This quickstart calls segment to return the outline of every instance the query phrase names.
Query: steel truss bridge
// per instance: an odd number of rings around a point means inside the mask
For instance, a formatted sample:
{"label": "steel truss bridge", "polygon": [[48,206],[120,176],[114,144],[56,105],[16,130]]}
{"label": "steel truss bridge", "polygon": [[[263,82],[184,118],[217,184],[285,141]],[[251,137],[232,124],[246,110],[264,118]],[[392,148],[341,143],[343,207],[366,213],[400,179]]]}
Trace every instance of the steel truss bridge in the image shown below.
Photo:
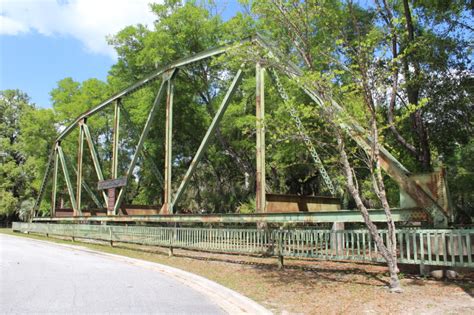
{"label": "steel truss bridge", "polygon": [[[187,222],[191,223],[204,222],[242,223],[249,222],[290,223],[349,222],[363,222],[359,211],[350,210],[282,213],[270,213],[266,211],[265,172],[265,129],[264,122],[265,109],[264,72],[268,71],[284,101],[288,102],[288,97],[278,75],[284,75],[297,84],[328,117],[335,115],[346,117],[343,107],[326,95],[322,96],[309,84],[302,80],[303,71],[289,60],[269,41],[259,34],[229,45],[216,48],[179,60],[161,68],[79,116],[59,134],[53,146],[35,206],[32,222],[67,222],[71,223],[102,222]],[[175,213],[173,206],[179,202],[193,174],[242,79],[244,67],[255,66],[256,82],[256,214],[216,214],[204,215]],[[177,190],[173,192],[171,183],[172,167],[172,135],[174,79],[180,69],[203,60],[230,53],[236,50],[251,50],[254,54],[254,63],[246,61],[234,76],[214,117]],[[119,212],[122,205],[140,154],[145,154],[144,142],[147,137],[158,108],[165,97],[166,114],[165,125],[165,163],[163,181],[164,201],[159,214],[151,215],[127,215]],[[416,208],[393,209],[393,216],[396,221],[428,221],[435,227],[448,226],[449,216],[443,207],[412,177],[410,172],[386,149],[382,147],[380,151],[380,161],[384,170],[416,203]],[[127,119],[127,113],[121,102],[152,82],[157,80],[161,82],[142,130],[137,132],[138,140],[124,175],[118,173],[119,126],[122,115]],[[106,179],[100,164],[96,148],[87,121],[91,117],[110,107],[114,110],[111,162],[112,166],[111,177]],[[292,108],[289,113],[322,176],[329,191],[334,194],[335,190],[311,140],[307,135],[296,110]],[[353,120],[341,119],[334,123],[356,142],[365,152],[371,150],[373,142],[367,131]],[[61,143],[74,130],[78,130],[77,162],[74,167],[76,186],[74,190],[72,179]],[[57,216],[57,193],[59,167],[61,168],[72,208],[72,216]],[[83,168],[84,142],[86,142],[98,182],[99,198],[85,182],[83,176]],[[48,184],[52,182],[51,217],[38,217],[38,210]],[[99,208],[105,209],[103,215],[94,215],[81,207],[81,195],[84,191],[90,195]],[[375,222],[385,222],[386,218],[382,210],[372,210],[370,215]],[[158,177],[161,181],[161,174],[157,169]]]}

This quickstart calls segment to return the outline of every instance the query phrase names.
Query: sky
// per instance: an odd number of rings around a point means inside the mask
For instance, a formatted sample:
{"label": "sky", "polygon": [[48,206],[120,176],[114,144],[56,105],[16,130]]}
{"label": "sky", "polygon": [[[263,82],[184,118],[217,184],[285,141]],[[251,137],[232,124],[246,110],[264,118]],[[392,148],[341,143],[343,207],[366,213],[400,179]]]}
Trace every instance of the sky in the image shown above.
{"label": "sky", "polygon": [[[107,44],[106,37],[116,33],[126,26],[140,23],[150,27],[155,19],[149,8],[149,2],[161,2],[161,0],[0,0],[0,90],[9,89],[19,89],[28,94],[38,107],[51,107],[49,93],[62,78],[70,77],[77,81],[81,81],[91,78],[105,80],[109,69],[117,61],[115,51]],[[237,0],[217,0],[218,6],[222,8],[224,19],[232,16],[237,8]]]}

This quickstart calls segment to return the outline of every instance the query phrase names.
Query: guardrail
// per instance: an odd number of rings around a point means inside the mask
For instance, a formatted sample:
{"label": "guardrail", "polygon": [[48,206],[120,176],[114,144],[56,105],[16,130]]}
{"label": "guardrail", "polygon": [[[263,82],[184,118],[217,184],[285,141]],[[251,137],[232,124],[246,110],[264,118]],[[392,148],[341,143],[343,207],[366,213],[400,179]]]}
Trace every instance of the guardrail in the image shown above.
{"label": "guardrail", "polygon": [[[36,233],[76,238],[99,240],[110,242],[119,242],[198,250],[228,253],[255,254],[284,257],[298,257],[315,258],[327,260],[349,260],[382,262],[384,261],[370,235],[367,230],[327,230],[305,229],[279,230],[247,229],[150,227],[144,226],[131,226],[64,224],[26,223],[13,222],[13,231]],[[397,229],[397,237],[398,259],[399,263],[459,267],[474,267],[473,259],[474,229]],[[385,241],[387,238],[387,232],[381,229],[380,233]]]}

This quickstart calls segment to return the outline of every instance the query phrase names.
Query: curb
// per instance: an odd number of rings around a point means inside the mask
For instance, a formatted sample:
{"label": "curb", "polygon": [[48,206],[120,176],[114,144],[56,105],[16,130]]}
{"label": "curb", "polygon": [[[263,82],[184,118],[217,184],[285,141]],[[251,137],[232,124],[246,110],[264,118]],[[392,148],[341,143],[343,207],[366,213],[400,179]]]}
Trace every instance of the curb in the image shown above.
{"label": "curb", "polygon": [[[108,257],[123,262],[142,267],[155,271],[160,272],[205,295],[228,314],[273,314],[271,312],[256,302],[235,291],[221,285],[215,282],[198,275],[179,269],[161,264],[138,259],[120,255],[112,254],[90,249],[79,245],[70,245],[28,238],[30,240],[51,245],[54,245],[88,253]],[[23,237],[6,234],[1,234],[7,236],[25,239]]]}

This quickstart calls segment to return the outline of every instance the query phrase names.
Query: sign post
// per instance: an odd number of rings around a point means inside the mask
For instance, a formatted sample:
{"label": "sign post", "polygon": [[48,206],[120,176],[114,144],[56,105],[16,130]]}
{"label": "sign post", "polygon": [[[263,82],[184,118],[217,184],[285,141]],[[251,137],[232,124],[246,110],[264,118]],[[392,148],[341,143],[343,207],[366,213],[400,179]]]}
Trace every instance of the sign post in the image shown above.
{"label": "sign post", "polygon": [[120,177],[122,178],[111,179],[107,180],[99,181],[97,186],[98,190],[107,190],[108,201],[107,206],[107,214],[108,216],[116,214],[114,212],[116,197],[116,190],[117,188],[125,186],[127,182],[127,178],[125,177]]}

